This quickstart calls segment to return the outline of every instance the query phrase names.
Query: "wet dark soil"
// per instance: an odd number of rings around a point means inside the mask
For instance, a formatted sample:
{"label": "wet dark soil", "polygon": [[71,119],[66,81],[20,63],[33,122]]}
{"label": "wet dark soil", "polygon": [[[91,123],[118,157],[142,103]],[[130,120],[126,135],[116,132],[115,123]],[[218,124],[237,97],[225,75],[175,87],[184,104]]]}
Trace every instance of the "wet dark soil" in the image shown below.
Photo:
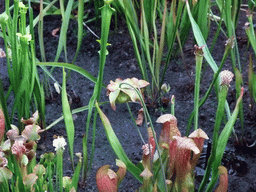
{"label": "wet dark soil", "polygon": [[[247,48],[247,39],[243,26],[246,21],[245,12],[241,11],[237,34],[245,90],[244,101],[244,117],[245,123],[243,132],[238,120],[235,126],[236,133],[240,140],[238,143],[233,135],[231,136],[223,160],[223,164],[229,169],[229,191],[247,192],[256,191],[256,158],[255,147],[250,146],[256,138],[255,134],[256,126],[256,117],[255,109],[250,101],[247,83],[248,55],[253,51]],[[178,126],[182,134],[185,135],[186,127],[189,116],[193,109],[193,82],[195,70],[195,63],[193,51],[194,40],[191,34],[187,42],[184,47],[185,61],[184,64],[180,56],[175,56],[172,60],[168,69],[164,82],[170,84],[171,88],[170,93],[164,96],[167,99],[174,95],[176,99],[175,114],[178,120]],[[104,73],[104,84],[108,84],[110,80],[114,80],[119,77],[124,79],[134,77],[141,78],[138,66],[135,57],[131,40],[127,29],[124,24],[117,25],[117,30],[113,25],[110,33],[109,42],[112,45],[108,47],[109,54],[107,58]],[[125,104],[117,105],[116,111],[112,110],[109,104],[106,104],[101,107],[103,111],[109,119],[116,134],[129,158],[136,164],[141,160],[142,154],[141,148],[143,144],[129,114]],[[85,186],[81,187],[79,191],[97,191],[95,176],[97,169],[106,164],[108,164],[116,171],[115,161],[116,157],[108,142],[100,119],[98,119],[97,127],[95,153],[90,174],[88,175]],[[96,42],[97,38],[84,27],[85,32],[81,49],[75,64],[87,70],[96,77],[97,75],[99,63],[99,44]],[[94,88],[94,84],[82,76],[76,73],[71,71],[68,81],[67,90],[70,97],[71,105],[72,109],[87,105]],[[44,37],[46,56],[46,61],[54,61],[58,43],[58,36],[52,36],[52,30],[61,27],[61,18],[57,16],[46,16],[44,19]],[[208,135],[211,139],[213,130],[216,108],[216,96],[214,90],[205,104],[200,108],[199,125]],[[50,80],[51,88],[51,94],[47,95],[46,106],[46,124],[48,125],[61,116],[62,112],[61,101],[61,97],[55,90],[53,86],[54,82]],[[66,137],[65,125],[62,121],[41,135],[41,139],[38,144],[38,156],[43,153],[47,152],[54,151],[52,144],[54,134]],[[81,112],[73,116],[76,130],[75,135],[75,144],[74,153],[82,152],[82,139],[85,132],[85,128],[87,112]],[[71,62],[75,54],[77,38],[76,40],[77,28],[76,21],[71,20],[67,36],[67,41],[68,61]],[[221,33],[212,53],[217,65],[221,62],[222,56],[224,52],[226,38]],[[140,184],[131,174],[128,173],[120,186],[120,191],[134,191],[139,188]],[[201,85],[201,96],[205,93],[209,85],[213,78],[213,73],[210,67],[206,63]],[[170,106],[149,109],[152,117],[153,123],[162,113],[170,113]],[[0,74],[6,88],[9,86],[5,59],[0,58]],[[68,151],[66,149],[64,160],[64,176],[72,176],[72,171]],[[228,101],[233,112],[235,104],[235,86],[233,81],[228,96]],[[202,158],[196,173],[196,183],[199,183],[203,172],[205,158]],[[62,79],[62,69],[55,68],[53,75],[61,85]],[[135,118],[141,106],[135,102],[130,105]],[[99,27],[91,23],[87,25],[100,37],[100,32]],[[213,25],[207,45],[211,46],[211,41],[216,31],[216,26]],[[103,87],[101,101],[107,101],[106,91]],[[224,68],[232,70],[230,58],[229,57]],[[144,137],[146,137],[146,129],[144,124],[140,129]],[[160,125],[154,123],[155,128],[158,135],[161,129]],[[88,150],[90,150],[92,139],[90,135]],[[65,62],[63,53],[60,58],[60,62]],[[39,74],[42,78],[42,70],[38,67]],[[37,48],[37,57],[40,58],[39,48]],[[0,45],[3,49],[3,42],[0,38]],[[91,136],[92,130],[89,131]]]}

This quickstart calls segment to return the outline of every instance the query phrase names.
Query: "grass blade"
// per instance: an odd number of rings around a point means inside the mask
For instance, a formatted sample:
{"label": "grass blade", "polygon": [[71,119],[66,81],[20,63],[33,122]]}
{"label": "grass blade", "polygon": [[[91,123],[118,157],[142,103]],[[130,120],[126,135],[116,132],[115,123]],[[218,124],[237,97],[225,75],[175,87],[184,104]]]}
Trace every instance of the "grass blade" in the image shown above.
{"label": "grass blade", "polygon": [[134,165],[127,156],[121,145],[121,144],[118,139],[112,128],[112,127],[108,119],[99,107],[98,103],[96,102],[95,106],[99,114],[103,124],[106,134],[108,140],[112,148],[119,159],[123,162],[124,162],[127,167],[128,170],[138,181],[142,182],[142,177],[140,177],[141,170]]}
{"label": "grass blade", "polygon": [[[38,62],[37,65],[42,66],[49,66],[58,67],[62,67],[73,70],[74,71],[79,73],[88,79],[95,83],[97,82],[96,78],[87,71],[80,67],[72,64],[67,63],[51,62]],[[103,87],[106,87],[104,84]]]}
{"label": "grass blade", "polygon": [[[107,44],[110,26],[110,23],[112,15],[114,11],[111,7],[108,1],[104,0],[104,5],[101,9],[102,18],[101,29],[100,50],[100,60],[98,76],[97,80],[92,97],[91,98],[88,105],[88,114],[86,124],[86,145],[88,140],[90,123],[94,105],[95,105],[95,101],[100,99],[101,90],[102,86],[103,76],[106,58],[107,52]],[[94,151],[95,141],[96,127],[97,111],[95,111],[93,125],[93,126],[92,149],[89,168],[90,170],[93,161]],[[83,171],[86,172],[86,170]]]}
{"label": "grass blade", "polygon": [[66,130],[68,141],[69,146],[69,150],[71,158],[72,167],[74,168],[74,160],[73,153],[74,141],[74,137],[75,129],[73,120],[67,96],[66,87],[66,73],[64,67],[63,70],[63,76],[62,93],[62,107],[64,118],[64,119]]}
{"label": "grass blade", "polygon": [[82,43],[83,33],[83,22],[84,6],[84,0],[79,0],[78,13],[78,37],[77,48],[75,56],[72,62],[73,63],[74,63],[77,57]]}
{"label": "grass blade", "polygon": [[44,17],[43,12],[43,0],[40,0],[40,10],[39,17],[38,32],[39,41],[40,49],[41,56],[41,60],[44,62],[46,61],[45,50],[44,46],[43,31],[43,15]]}
{"label": "grass blade", "polygon": [[56,56],[54,61],[57,62],[59,58],[63,48],[63,46],[65,50],[66,48],[66,39],[67,31],[69,23],[72,7],[74,0],[69,0],[67,6],[63,19],[62,26],[61,25],[60,37],[58,46]]}
{"label": "grass blade", "polygon": [[218,167],[220,166],[221,162],[225,149],[226,146],[234,125],[239,112],[239,106],[242,100],[244,89],[245,88],[241,88],[241,93],[239,98],[237,101],[236,106],[233,113],[231,117],[224,128],[219,137],[216,152],[216,156],[214,160],[213,167],[212,177],[210,182],[207,188],[206,192],[212,191],[212,190],[214,186],[217,181],[218,177]]}

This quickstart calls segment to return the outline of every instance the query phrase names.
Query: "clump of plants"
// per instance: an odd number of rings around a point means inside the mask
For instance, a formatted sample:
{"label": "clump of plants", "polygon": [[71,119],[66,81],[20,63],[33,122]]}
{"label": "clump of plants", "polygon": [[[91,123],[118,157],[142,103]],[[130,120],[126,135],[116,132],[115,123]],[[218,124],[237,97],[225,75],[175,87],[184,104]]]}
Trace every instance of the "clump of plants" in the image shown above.
{"label": "clump of plants", "polygon": [[[243,129],[243,112],[242,97],[244,92],[242,79],[238,45],[235,33],[241,5],[241,1],[208,1],[182,0],[178,1],[156,0],[149,1],[143,0],[112,0],[78,1],[70,0],[66,3],[59,1],[59,6],[55,6],[57,1],[38,1],[40,14],[34,19],[31,1],[14,0],[10,6],[10,0],[5,0],[5,12],[0,14],[1,36],[4,40],[5,54],[10,85],[6,93],[0,78],[0,173],[0,191],[77,191],[80,172],[82,169],[82,182],[84,182],[89,173],[93,160],[96,137],[96,122],[98,113],[103,123],[110,144],[119,159],[116,163],[119,168],[117,172],[112,171],[107,164],[98,170],[96,178],[99,191],[117,191],[119,186],[123,179],[127,170],[142,184],[138,191],[194,191],[194,170],[201,154],[204,141],[209,136],[198,126],[200,108],[209,97],[210,92],[214,86],[218,103],[212,140],[213,144],[203,179],[200,184],[198,191],[211,191],[216,188],[217,192],[227,191],[228,183],[227,169],[221,165],[221,160],[231,133],[238,139],[234,130],[234,125],[238,115]],[[164,94],[170,92],[170,86],[164,83],[165,76],[172,58],[180,53],[184,61],[183,48],[191,28],[196,42],[195,51],[194,109],[188,121],[186,136],[182,137],[177,125],[177,120],[175,116],[175,100],[173,95],[171,106],[171,114],[165,114],[158,118],[157,122],[164,124],[158,140],[152,121],[145,102],[159,107],[160,100],[164,104]],[[100,103],[101,90],[104,86],[107,90],[110,106],[116,111],[116,103],[126,103],[130,112],[129,102],[137,102],[143,107],[140,111],[139,124],[143,124],[144,119],[148,133],[145,139],[137,128],[143,144],[142,148],[143,152],[142,161],[135,166],[125,153],[108,120],[99,107],[105,103]],[[134,51],[143,80],[135,78],[117,79],[106,86],[103,82],[104,69],[107,55],[108,37],[110,29],[112,14],[123,14],[134,46]],[[75,65],[76,59],[82,43],[85,21],[89,17],[83,8],[92,2],[95,7],[96,16],[94,20],[101,14],[101,30],[99,58],[99,69],[97,79],[84,69]],[[50,152],[42,155],[38,163],[36,157],[37,143],[40,138],[40,132],[48,130],[64,118],[71,161],[74,172],[73,177],[63,177],[63,152],[67,143],[63,137],[56,137],[53,142],[56,154]],[[66,69],[75,71],[95,84],[94,90],[88,105],[71,111],[66,88]],[[45,85],[50,84],[49,77],[54,81],[54,85],[61,96],[63,115],[51,124],[45,128],[45,90],[37,72],[37,65],[45,72]],[[62,21],[58,45],[54,61],[46,62],[43,32],[43,24],[44,16],[57,14],[61,15]],[[75,129],[72,114],[88,110],[85,132],[83,139],[83,162],[81,154],[77,154],[78,161],[75,169],[74,163],[74,147]],[[72,64],[68,63],[67,44],[67,33],[70,19],[76,20],[78,27],[76,54],[72,60]],[[205,95],[200,99],[200,86],[202,68],[204,58],[214,72],[213,79]],[[245,25],[246,35],[256,55],[256,39],[253,24],[254,1],[248,1],[248,21]],[[220,32],[224,34],[228,39],[220,65],[216,64],[211,54]],[[248,85],[252,103],[256,102],[256,75],[253,69],[253,61],[250,55],[248,79]],[[226,100],[229,87],[234,76],[236,80],[236,96],[237,102],[232,114]],[[211,19],[217,24],[218,28],[210,48],[206,42],[210,31]],[[41,61],[36,58],[34,27],[37,22]],[[62,87],[52,75],[54,67],[61,67],[63,74]],[[226,60],[230,54],[233,73],[223,69]],[[90,158],[87,153],[88,139],[92,135],[92,146]],[[64,50],[65,63],[57,62]],[[212,9],[214,5],[219,11],[219,16],[213,14]],[[18,127],[12,125],[14,119],[18,119]],[[32,113],[36,108],[39,112],[30,117]],[[8,101],[13,98],[12,103],[7,106]],[[215,186],[219,177],[219,187]],[[49,72],[46,67],[53,66]],[[192,124],[195,131],[191,131]],[[93,128],[90,135],[91,124]]]}
{"label": "clump of plants", "polygon": [[[125,164],[127,168],[142,184],[138,191],[195,191],[194,181],[195,177],[194,170],[202,152],[205,139],[209,139],[206,133],[202,129],[197,128],[187,137],[182,137],[177,125],[177,120],[175,116],[171,114],[166,114],[159,117],[156,122],[163,124],[162,130],[159,139],[157,139],[152,122],[143,99],[141,88],[138,83],[136,84],[132,81],[126,80],[122,81],[118,78],[117,83],[112,82],[108,85],[109,95],[111,106],[115,106],[115,102],[119,102],[121,98],[125,98],[122,103],[130,101],[139,101],[143,107],[144,113],[149,125],[148,130],[147,140],[142,147],[143,151],[142,161],[138,165],[134,165],[129,159],[123,150],[121,145],[113,130],[109,121],[100,109],[96,102],[96,107],[99,113],[105,129],[109,142],[119,159]],[[216,116],[213,138],[213,148],[207,166],[205,175],[199,188],[202,192],[208,183],[206,191],[212,191],[218,179],[221,179],[216,191],[227,191],[228,185],[227,172],[226,168],[221,165],[221,160],[229,137],[231,133],[239,111],[239,107],[243,94],[243,87],[241,90],[241,94],[238,100],[232,116],[219,135],[220,126],[223,116],[224,107],[223,103],[226,99],[229,86],[234,75],[229,71],[225,70],[220,73],[220,78],[219,101]],[[98,189],[101,191],[117,191],[119,184],[118,176],[114,177],[109,166],[106,165],[98,170],[96,177],[102,179],[97,179]],[[130,91],[121,92],[123,86]],[[210,172],[212,177],[210,181]],[[143,84],[148,85],[145,81]]]}
{"label": "clump of plants", "polygon": [[[165,114],[157,119],[157,123],[162,123],[163,125],[159,140],[160,154],[155,150],[156,146],[155,140],[151,128],[148,128],[148,137],[149,143],[142,146],[143,152],[143,156],[141,162],[136,166],[143,170],[139,176],[143,178],[142,185],[138,191],[186,191],[194,191],[194,170],[196,166],[203,149],[204,141],[205,139],[209,139],[205,132],[201,129],[198,129],[193,132],[187,137],[181,137],[181,134],[177,126],[177,121],[176,117],[170,114]],[[112,174],[112,170],[110,171],[109,166],[105,165],[98,170],[96,177],[98,188],[100,192],[117,191],[120,182],[115,182],[118,178],[118,171],[115,178]],[[222,189],[216,191],[227,191],[228,182],[227,177],[227,171],[222,171],[220,180],[221,184],[217,187]],[[224,166],[219,166],[219,169],[226,170]],[[161,163],[159,156],[161,156],[162,164]],[[164,171],[164,176],[162,175],[162,171]],[[162,165],[163,170],[160,169]]]}
{"label": "clump of plants", "polygon": [[[39,163],[36,159],[37,142],[40,138],[39,134],[43,131],[37,123],[38,119],[38,111],[28,120],[21,119],[25,126],[24,130],[20,133],[18,128],[14,125],[11,125],[11,129],[6,132],[7,139],[4,140],[3,134],[1,138],[0,153],[0,169],[1,173],[0,180],[0,187],[1,191],[39,191],[64,191],[76,191],[78,184],[79,176],[82,163],[82,159],[81,154],[76,154],[79,158],[75,172],[72,178],[68,177],[63,177],[63,153],[66,143],[64,137],[56,137],[53,141],[53,147],[55,147],[56,154],[51,152],[41,155]],[[1,132],[4,132],[5,126],[3,115],[0,116],[0,128]],[[55,175],[57,179],[54,179]]]}

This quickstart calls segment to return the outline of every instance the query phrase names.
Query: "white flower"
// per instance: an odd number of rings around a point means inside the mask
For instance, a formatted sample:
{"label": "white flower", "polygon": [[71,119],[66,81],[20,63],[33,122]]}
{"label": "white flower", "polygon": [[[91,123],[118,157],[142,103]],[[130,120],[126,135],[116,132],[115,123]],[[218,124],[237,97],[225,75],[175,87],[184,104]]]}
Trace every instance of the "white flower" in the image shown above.
{"label": "white flower", "polygon": [[67,143],[66,142],[64,138],[63,137],[59,137],[59,135],[57,138],[53,140],[53,146],[55,147],[55,151],[59,150],[60,149],[64,149],[62,150],[66,149],[64,148]]}
{"label": "white flower", "polygon": [[26,6],[22,3],[24,2],[19,2],[19,7],[22,8],[26,8]]}
{"label": "white flower", "polygon": [[231,72],[227,70],[225,70],[221,72],[220,71],[221,85],[225,85],[229,86],[234,76],[235,75]]}

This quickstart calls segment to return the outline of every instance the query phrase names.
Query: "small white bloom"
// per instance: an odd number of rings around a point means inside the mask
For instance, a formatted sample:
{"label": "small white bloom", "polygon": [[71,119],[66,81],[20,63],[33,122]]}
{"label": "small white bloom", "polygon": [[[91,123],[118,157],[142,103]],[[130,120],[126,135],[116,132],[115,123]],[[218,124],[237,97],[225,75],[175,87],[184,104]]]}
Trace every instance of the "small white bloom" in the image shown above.
{"label": "small white bloom", "polygon": [[64,149],[62,150],[66,149],[64,148],[67,143],[66,142],[64,138],[63,137],[59,137],[59,135],[57,138],[53,140],[53,146],[55,147],[55,151],[59,150],[60,149]]}
{"label": "small white bloom", "polygon": [[55,89],[58,94],[60,94],[60,88],[57,82],[55,82],[54,85]]}
{"label": "small white bloom", "polygon": [[225,70],[221,72],[220,71],[221,85],[225,85],[229,86],[234,76],[235,75],[231,72],[227,70]]}
{"label": "small white bloom", "polygon": [[24,2],[19,2],[19,7],[22,8],[26,8],[26,6],[22,3]]}
{"label": "small white bloom", "polygon": [[32,39],[32,38],[31,34],[27,34],[22,37],[24,38],[28,41],[31,41]]}

